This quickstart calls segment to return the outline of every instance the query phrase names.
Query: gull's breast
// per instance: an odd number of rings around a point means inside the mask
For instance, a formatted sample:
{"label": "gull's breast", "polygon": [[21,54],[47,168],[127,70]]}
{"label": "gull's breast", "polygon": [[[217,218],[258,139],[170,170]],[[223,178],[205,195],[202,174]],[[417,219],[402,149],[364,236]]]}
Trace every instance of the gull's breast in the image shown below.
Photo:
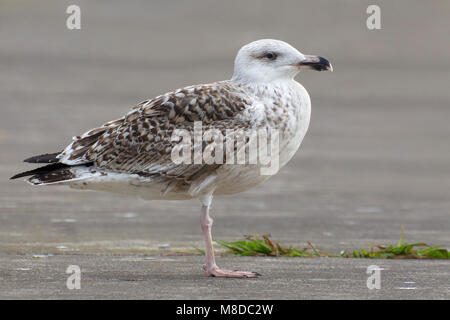
{"label": "gull's breast", "polygon": [[311,103],[309,94],[301,84],[295,82],[287,91],[285,106],[283,107],[287,115],[285,125],[281,130],[280,139],[280,167],[282,167],[292,158],[299,148],[305,136],[309,126],[311,114]]}
{"label": "gull's breast", "polygon": [[[279,136],[278,170],[288,163],[298,150],[309,126],[311,111],[311,104],[309,95],[305,88],[294,80],[289,83],[270,87],[266,86],[258,90],[260,99],[244,116],[255,119],[255,127],[264,127],[278,130]],[[215,194],[229,194],[241,192],[249,189],[267,180],[271,175],[261,174],[261,166],[259,162],[258,165],[224,165],[217,172],[216,190]]]}

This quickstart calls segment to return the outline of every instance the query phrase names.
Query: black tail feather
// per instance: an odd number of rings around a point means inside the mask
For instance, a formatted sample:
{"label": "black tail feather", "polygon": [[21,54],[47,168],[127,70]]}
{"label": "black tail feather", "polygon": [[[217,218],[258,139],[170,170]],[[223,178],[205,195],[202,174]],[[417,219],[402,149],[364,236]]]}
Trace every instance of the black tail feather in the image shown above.
{"label": "black tail feather", "polygon": [[28,176],[45,174],[58,170],[69,167],[70,166],[65,164],[59,163],[54,163],[52,164],[37,168],[33,170],[27,171],[17,174],[10,178],[11,179],[15,179]]}
{"label": "black tail feather", "polygon": [[60,160],[56,157],[62,152],[56,152],[58,153],[45,154],[34,156],[31,157],[24,160],[24,162],[31,163],[56,163]]}

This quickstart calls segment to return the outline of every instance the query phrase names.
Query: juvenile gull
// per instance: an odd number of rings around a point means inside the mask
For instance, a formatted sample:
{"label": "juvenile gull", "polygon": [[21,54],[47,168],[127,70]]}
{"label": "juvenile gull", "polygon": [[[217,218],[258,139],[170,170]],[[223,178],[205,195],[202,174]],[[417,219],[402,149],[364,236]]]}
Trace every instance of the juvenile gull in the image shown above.
{"label": "juvenile gull", "polygon": [[[261,164],[238,164],[219,162],[212,163],[198,162],[190,163],[173,161],[172,153],[179,143],[173,139],[174,132],[181,129],[195,134],[195,127],[199,122],[203,131],[210,129],[218,130],[227,139],[226,130],[249,130],[264,129],[268,132],[278,132],[278,167],[284,166],[297,151],[308,128],[310,119],[310,100],[307,90],[293,78],[303,69],[332,70],[330,63],[322,57],[304,55],[287,43],[277,40],[266,39],[253,42],[242,47],[236,56],[233,75],[231,80],[185,87],[140,103],[122,118],[108,122],[81,135],[73,138],[73,142],[61,152],[36,156],[24,160],[31,163],[48,163],[42,167],[15,175],[12,179],[29,176],[27,181],[34,185],[67,185],[80,189],[99,190],[132,195],[151,200],[156,199],[179,200],[197,198],[202,202],[201,217],[201,227],[206,245],[206,261],[203,269],[207,275],[219,277],[257,277],[257,272],[222,270],[215,263],[211,234],[212,220],[208,214],[213,195],[233,194],[245,191],[261,183],[270,177],[261,173]],[[207,143],[200,143],[201,152],[206,150]]]}

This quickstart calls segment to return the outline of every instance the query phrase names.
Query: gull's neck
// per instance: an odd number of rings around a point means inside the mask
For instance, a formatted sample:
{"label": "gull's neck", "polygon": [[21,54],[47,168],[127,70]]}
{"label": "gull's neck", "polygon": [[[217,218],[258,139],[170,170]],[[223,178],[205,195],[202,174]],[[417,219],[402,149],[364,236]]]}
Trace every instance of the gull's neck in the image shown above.
{"label": "gull's neck", "polygon": [[281,83],[288,83],[294,81],[293,77],[285,76],[287,77],[280,77],[274,78],[267,75],[262,74],[258,74],[258,76],[256,76],[252,74],[243,74],[239,72],[235,72],[232,77],[231,81],[244,85],[249,85],[253,84],[258,85],[271,85]]}
{"label": "gull's neck", "polygon": [[253,93],[258,96],[266,94],[270,91],[277,90],[281,90],[289,88],[293,86],[298,86],[298,83],[294,79],[290,78],[286,78],[269,81],[247,81],[237,78],[237,79],[233,77],[230,82],[241,88],[243,88],[247,91],[251,91]]}

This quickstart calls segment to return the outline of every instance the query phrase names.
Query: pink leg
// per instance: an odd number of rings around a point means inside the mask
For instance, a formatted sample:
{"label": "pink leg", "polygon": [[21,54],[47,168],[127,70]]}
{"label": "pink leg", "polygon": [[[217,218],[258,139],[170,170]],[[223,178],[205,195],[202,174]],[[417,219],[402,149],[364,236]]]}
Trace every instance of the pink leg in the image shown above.
{"label": "pink leg", "polygon": [[205,240],[206,248],[205,253],[206,255],[205,264],[203,268],[205,273],[209,276],[216,277],[243,278],[253,278],[259,276],[260,274],[252,272],[225,270],[220,269],[216,264],[214,254],[212,241],[211,230],[212,225],[213,221],[209,215],[209,208],[210,206],[209,203],[207,205],[203,204],[202,206],[201,225],[203,235]]}

